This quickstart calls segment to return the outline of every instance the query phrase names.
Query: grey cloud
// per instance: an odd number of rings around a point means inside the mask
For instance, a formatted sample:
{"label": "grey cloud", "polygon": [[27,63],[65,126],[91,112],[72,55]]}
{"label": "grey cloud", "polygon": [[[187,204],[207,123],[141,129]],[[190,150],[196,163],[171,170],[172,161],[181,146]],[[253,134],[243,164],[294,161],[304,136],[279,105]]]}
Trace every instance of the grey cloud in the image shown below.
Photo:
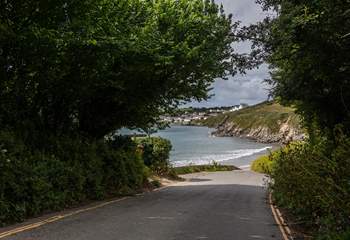
{"label": "grey cloud", "polygon": [[267,71],[268,73],[267,67],[263,65],[260,69],[248,72],[246,75],[242,75],[231,77],[227,80],[223,80],[219,79],[213,84],[213,89],[211,93],[215,95],[206,102],[196,103],[191,103],[191,106],[202,107],[225,106],[234,105],[242,103],[247,103],[251,105],[260,102],[267,100],[270,87],[264,81],[268,76]]}
{"label": "grey cloud", "polygon": [[227,14],[231,13],[232,14],[234,19],[237,20],[241,21],[244,25],[253,23],[259,21],[265,17],[267,12],[263,12],[259,6],[255,2],[255,0],[216,0],[216,3],[221,4],[223,4],[225,10]]}

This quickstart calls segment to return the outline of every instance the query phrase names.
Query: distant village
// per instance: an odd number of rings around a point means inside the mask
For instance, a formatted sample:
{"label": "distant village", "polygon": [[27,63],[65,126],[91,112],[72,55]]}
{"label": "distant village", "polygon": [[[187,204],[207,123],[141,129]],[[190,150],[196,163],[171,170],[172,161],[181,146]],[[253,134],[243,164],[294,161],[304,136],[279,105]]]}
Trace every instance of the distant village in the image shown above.
{"label": "distant village", "polygon": [[175,113],[171,115],[166,115],[161,117],[163,121],[171,124],[190,125],[199,120],[205,120],[210,117],[214,117],[220,114],[238,111],[239,110],[244,108],[248,106],[248,104],[239,104],[241,105],[227,106],[223,107],[203,108],[192,108],[194,107],[184,108],[179,110]]}

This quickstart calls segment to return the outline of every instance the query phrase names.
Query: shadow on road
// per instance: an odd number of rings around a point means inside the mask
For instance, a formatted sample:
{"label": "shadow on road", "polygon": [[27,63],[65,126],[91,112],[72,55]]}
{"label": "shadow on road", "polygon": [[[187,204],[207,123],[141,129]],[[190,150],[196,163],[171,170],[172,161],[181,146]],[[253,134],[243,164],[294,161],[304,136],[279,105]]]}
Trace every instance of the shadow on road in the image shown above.
{"label": "shadow on road", "polygon": [[277,240],[282,239],[266,202],[266,193],[264,187],[234,184],[206,184],[204,180],[209,183],[212,179],[198,178],[193,181],[202,181],[191,185],[179,186],[172,186],[153,193],[149,193],[131,198],[96,209],[68,217],[56,222],[28,231],[17,234],[5,239],[29,239],[42,240],[46,239],[55,240],[63,239],[70,240],[94,240],[98,239],[109,240],[190,240],[202,239],[221,240],[248,240],[252,239]]}
{"label": "shadow on road", "polygon": [[212,181],[212,179],[208,179],[194,178],[189,178],[191,179],[187,179],[186,181],[191,182],[203,182]]}

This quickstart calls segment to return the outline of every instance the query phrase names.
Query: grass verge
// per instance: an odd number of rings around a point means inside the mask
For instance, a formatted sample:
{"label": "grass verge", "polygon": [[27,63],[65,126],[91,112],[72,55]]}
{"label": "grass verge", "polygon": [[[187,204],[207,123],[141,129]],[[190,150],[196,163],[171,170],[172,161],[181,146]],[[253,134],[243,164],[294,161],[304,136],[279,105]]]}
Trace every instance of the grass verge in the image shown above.
{"label": "grass verge", "polygon": [[180,167],[176,167],[174,168],[174,172],[178,175],[188,174],[192,173],[203,172],[211,172],[224,171],[228,171],[239,170],[239,168],[232,166],[220,165],[216,163],[212,164],[202,165],[193,165]]}
{"label": "grass verge", "polygon": [[279,133],[282,123],[287,123],[291,127],[300,130],[300,121],[299,116],[295,114],[294,109],[289,107],[285,107],[275,102],[264,102],[262,103],[248,107],[238,111],[221,114],[216,116],[210,117],[205,120],[201,120],[197,123],[210,127],[216,128],[222,124],[229,123],[242,129],[248,132],[250,129],[267,128],[272,133]]}

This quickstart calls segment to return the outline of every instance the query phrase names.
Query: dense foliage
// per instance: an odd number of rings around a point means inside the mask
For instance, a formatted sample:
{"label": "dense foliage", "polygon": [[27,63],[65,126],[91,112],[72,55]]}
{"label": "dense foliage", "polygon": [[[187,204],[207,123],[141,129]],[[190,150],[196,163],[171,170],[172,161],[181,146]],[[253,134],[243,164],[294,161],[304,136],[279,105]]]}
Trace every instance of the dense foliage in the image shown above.
{"label": "dense foliage", "polygon": [[251,55],[259,60],[265,60],[270,64],[271,72],[272,95],[282,103],[294,106],[303,120],[303,124],[307,131],[310,138],[304,143],[291,145],[272,157],[272,185],[274,196],[280,205],[289,209],[305,224],[315,227],[322,239],[348,239],[350,232],[349,228],[350,170],[350,79],[350,0],[320,0],[316,1],[304,0],[297,1],[291,0],[257,0],[265,10],[273,10],[274,14],[257,24],[241,29],[241,37],[252,40],[255,48]]}
{"label": "dense foliage", "polygon": [[62,139],[53,138],[51,142],[47,143],[45,150],[40,151],[29,148],[11,132],[1,131],[0,137],[0,226],[9,223],[21,221],[25,218],[35,216],[49,210],[58,210],[89,200],[101,199],[105,197],[132,193],[140,189],[147,178],[141,154],[136,151],[136,145],[129,140],[121,139],[105,142],[100,141],[92,142],[87,142],[80,139],[60,138]]}
{"label": "dense foliage", "polygon": [[146,143],[144,156],[132,141],[116,138],[107,141],[114,131],[122,127],[149,129],[155,124],[160,114],[170,110],[185,101],[206,99],[209,87],[215,78],[235,73],[235,63],[241,59],[233,52],[232,43],[237,39],[230,34],[238,26],[211,0],[157,0],[153,1],[135,0],[92,0],[58,1],[33,0],[28,1],[7,0],[0,2],[0,185],[0,223],[18,221],[26,217],[36,215],[47,210],[55,210],[89,199],[93,199],[138,189],[146,178],[145,164],[157,170],[168,167],[169,142],[153,139],[151,144]]}
{"label": "dense foliage", "polygon": [[307,142],[303,143],[294,143],[281,150],[278,154],[270,156],[272,162],[272,166],[271,176],[273,180],[272,188],[274,197],[279,205],[291,211],[298,218],[296,221],[316,230],[317,235],[322,236],[322,239],[348,239],[346,238],[335,238],[338,233],[340,237],[346,231],[350,232],[350,205],[349,201],[350,197],[350,138],[345,136],[342,132],[337,129],[337,140],[331,141],[326,138],[321,137],[312,143]]}
{"label": "dense foliage", "polygon": [[[260,173],[271,174],[273,165],[273,157],[271,152],[270,155],[264,155],[257,158],[251,165],[251,170]],[[275,152],[272,154],[276,154]]]}
{"label": "dense foliage", "polygon": [[163,175],[167,174],[170,170],[171,166],[169,160],[169,156],[172,146],[169,140],[158,137],[139,137],[133,140],[137,143],[139,148],[145,165],[151,169],[151,170],[159,175]]}
{"label": "dense foliage", "polygon": [[[141,0],[47,1],[40,0],[28,1],[7,0],[0,3],[0,125],[24,133],[30,131],[49,132],[56,135],[78,133],[98,139],[120,127],[142,127],[155,122],[159,114],[183,101],[206,99],[208,89],[214,79],[234,72],[234,55],[231,45],[235,39],[230,33],[236,26],[215,3],[208,0],[181,1],[169,0],[145,1]],[[33,139],[33,133],[29,132],[29,136]]]}
{"label": "dense foliage", "polygon": [[321,0],[317,1],[303,0],[298,1],[290,0],[257,0],[266,9],[275,10],[275,16],[266,19],[258,24],[244,29],[245,37],[253,40],[257,48],[253,55],[257,53],[259,48],[264,51],[259,55],[270,64],[272,75],[270,82],[274,85],[272,94],[286,104],[294,104],[305,121],[305,125],[311,125],[316,122],[320,130],[330,132],[336,124],[343,124],[346,132],[350,132],[350,83],[349,79],[350,71],[350,0]]}

